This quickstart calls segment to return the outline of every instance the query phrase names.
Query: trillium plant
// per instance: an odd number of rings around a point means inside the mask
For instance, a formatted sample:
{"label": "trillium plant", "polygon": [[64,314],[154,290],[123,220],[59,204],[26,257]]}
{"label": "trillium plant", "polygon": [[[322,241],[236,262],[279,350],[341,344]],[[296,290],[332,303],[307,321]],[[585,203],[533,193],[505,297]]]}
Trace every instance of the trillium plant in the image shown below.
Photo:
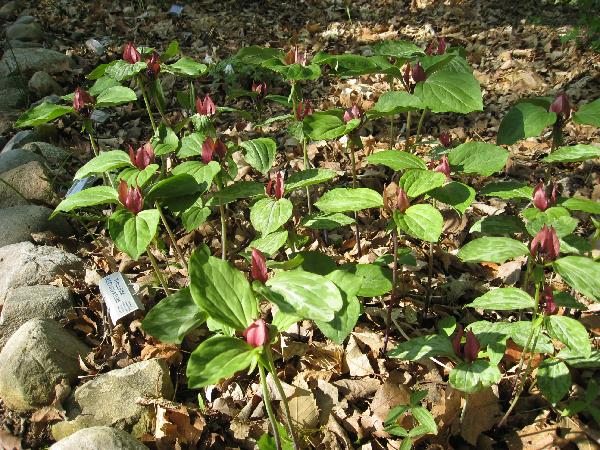
{"label": "trillium plant", "polygon": [[[467,114],[483,110],[482,91],[463,50],[437,36],[423,48],[406,41],[379,41],[365,55],[312,53],[298,45],[286,49],[247,46],[227,61],[232,72],[241,67],[253,75],[246,86],[225,94],[205,91],[212,68],[182,54],[176,41],[162,51],[125,42],[117,60],[97,66],[87,77],[88,82],[56,103],[42,103],[21,115],[17,127],[34,127],[60,118],[76,122],[90,141],[91,159],[76,171],[75,180],[98,178],[97,184],[69,194],[52,213],[102,222],[115,246],[134,260],[148,258],[165,295],[145,316],[143,329],[164,343],[180,344],[189,332],[204,326],[210,334],[190,355],[186,371],[189,388],[206,388],[243,371],[260,379],[262,398],[270,423],[269,435],[260,440],[268,448],[302,448],[305,431],[296,428],[278,372],[280,338],[301,321],[309,321],[329,340],[341,345],[359,322],[365,302],[375,298],[385,303],[385,339],[382,356],[417,362],[431,357],[448,371],[448,382],[467,397],[500,382],[511,363],[515,366],[512,400],[504,419],[510,414],[525,389],[535,385],[553,406],[565,400],[572,386],[571,368],[599,366],[598,350],[592,349],[586,327],[577,319],[588,303],[600,301],[600,265],[591,254],[600,233],[598,201],[565,195],[552,175],[556,167],[566,167],[600,157],[600,146],[565,142],[566,130],[573,125],[600,127],[600,99],[576,105],[566,92],[524,99],[509,109],[499,127],[496,143],[453,139],[449,129],[436,129],[426,120],[433,114]],[[462,299],[477,321],[465,324],[460,306],[442,316],[433,305],[434,256],[453,251],[464,266],[515,262],[520,274],[512,284],[488,286],[479,297]],[[336,80],[382,74],[387,88],[372,104],[357,98],[339,108],[323,110],[321,99],[309,98],[307,86],[319,79]],[[151,131],[139,140],[122,143],[122,148],[100,148],[96,135],[99,110],[118,112],[134,102],[146,111]],[[424,395],[420,390],[411,396],[410,404],[390,411],[385,430],[404,439],[402,448],[409,448],[418,436],[438,432],[434,419],[420,403]],[[503,172],[510,154],[507,146],[542,134],[550,150],[541,158],[545,176],[532,183],[506,177]],[[450,248],[445,218],[472,213],[475,199],[497,198],[510,203],[503,213],[482,217],[471,225],[461,249]],[[394,308],[409,301],[420,307],[420,320],[437,319],[437,333],[413,337],[392,345]],[[336,142],[346,148],[348,173],[318,166],[319,158],[309,159],[310,141]],[[220,222],[220,240],[183,250],[178,243],[178,233],[193,231],[216,216]],[[339,262],[326,255],[330,231],[349,234],[358,262]],[[276,122],[282,122],[302,162],[292,167],[278,150],[282,143],[265,133]],[[370,263],[363,263],[363,234],[384,231],[390,250]],[[363,141],[375,122],[389,122],[389,147],[365,155]],[[415,292],[401,266],[416,264],[415,249],[421,251],[428,267],[423,292]],[[165,260],[189,276],[189,286],[176,289],[154,255],[165,251]],[[383,190],[362,182],[366,165],[386,176]],[[243,242],[227,238],[241,221],[249,221],[251,237]],[[521,348],[519,360],[511,362],[504,357],[509,343]],[[181,91],[165,92],[164,75],[174,76]],[[243,109],[225,106],[226,99],[248,97]],[[410,413],[416,425],[408,431],[397,420]],[[277,415],[270,385],[277,391],[281,414]],[[372,230],[377,219],[382,219],[386,230]],[[235,117],[235,126],[225,126],[229,116]],[[596,229],[590,238],[584,230]],[[242,139],[252,129],[252,139]]]}

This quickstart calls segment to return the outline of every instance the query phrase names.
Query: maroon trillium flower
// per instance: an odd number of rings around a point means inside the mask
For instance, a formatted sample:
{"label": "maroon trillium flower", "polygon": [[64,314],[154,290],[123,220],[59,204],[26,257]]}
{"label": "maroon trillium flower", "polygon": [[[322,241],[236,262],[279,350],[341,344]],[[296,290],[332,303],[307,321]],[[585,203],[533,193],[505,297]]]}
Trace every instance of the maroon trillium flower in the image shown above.
{"label": "maroon trillium flower", "polygon": [[308,60],[306,52],[302,54],[297,46],[293,47],[295,48],[289,50],[284,57],[284,61],[286,65],[297,64],[304,66],[306,66]]}
{"label": "maroon trillium flower", "polygon": [[129,187],[125,181],[121,180],[118,190],[119,194],[119,199],[123,206],[124,206],[130,211],[134,214],[138,214],[143,208],[143,198],[139,187]]}
{"label": "maroon trillium flower", "polygon": [[356,105],[353,105],[352,107],[345,110],[343,117],[344,122],[347,123],[352,120],[355,119],[361,119],[362,117],[362,112],[360,108]]}
{"label": "maroon trillium flower", "polygon": [[196,110],[198,114],[206,116],[213,116],[216,112],[216,107],[210,96],[206,95],[204,99],[196,98]]}
{"label": "maroon trillium flower", "polygon": [[417,62],[413,68],[411,74],[412,74],[412,78],[415,83],[421,82],[426,80],[426,75],[425,71],[419,62]]}
{"label": "maroon trillium flower", "polygon": [[570,107],[570,103],[568,98],[566,94],[563,92],[557,95],[557,96],[549,108],[549,112],[554,112],[558,115],[562,115],[565,119],[566,118],[570,117],[571,108]]}
{"label": "maroon trillium flower", "polygon": [[243,337],[245,338],[247,343],[253,347],[260,347],[269,342],[269,335],[266,323],[263,319],[257,319],[250,325],[246,329],[243,333]]}
{"label": "maroon trillium flower", "polygon": [[410,206],[410,202],[408,197],[405,191],[401,188],[398,189],[396,204],[396,208],[402,213],[404,213]]}
{"label": "maroon trillium flower", "polygon": [[251,274],[253,279],[260,282],[264,284],[268,279],[267,269],[266,264],[266,259],[263,253],[254,247],[252,250],[252,255]]}
{"label": "maroon trillium flower", "polygon": [[447,155],[443,154],[441,158],[439,164],[433,169],[435,172],[439,172],[444,174],[445,176],[446,174],[447,179],[450,179],[450,176],[451,170]]}
{"label": "maroon trillium flower", "polygon": [[452,144],[452,138],[449,132],[445,131],[441,133],[440,132],[439,139],[440,143],[446,148],[449,148]]}
{"label": "maroon trillium flower", "polygon": [[123,60],[131,64],[135,64],[141,60],[141,56],[139,52],[133,43],[130,42],[125,45],[123,55]]}
{"label": "maroon trillium flower", "polygon": [[207,137],[204,141],[202,147],[202,160],[204,164],[208,164],[209,162],[213,160],[213,155],[216,153],[219,158],[221,159],[225,157],[227,153],[227,147],[220,139],[214,140],[210,137]]}
{"label": "maroon trillium flower", "polygon": [[457,325],[455,335],[452,340],[452,344],[455,354],[469,363],[477,359],[480,348],[480,344],[474,334],[471,330],[467,331],[466,340],[464,346],[461,342],[464,332],[462,325]]}
{"label": "maroon trillium flower", "polygon": [[271,197],[276,198],[277,200],[282,198],[284,193],[284,183],[282,173],[278,172],[275,180],[270,180],[267,184],[265,190],[266,194]]}
{"label": "maroon trillium flower", "polygon": [[296,108],[295,115],[297,121],[301,121],[306,117],[313,114],[314,111],[310,100],[303,100],[298,103]]}
{"label": "maroon trillium flower", "polygon": [[89,107],[95,103],[95,99],[86,91],[78,87],[75,90],[73,100],[73,106],[74,110],[83,115],[88,116],[90,115],[91,111]]}
{"label": "maroon trillium flower", "polygon": [[146,74],[149,79],[154,80],[160,71],[160,59],[158,54],[155,50],[149,59],[146,60],[147,67]]}
{"label": "maroon trillium flower", "polygon": [[553,184],[550,191],[550,194],[548,194],[548,190],[542,181],[536,185],[536,186],[533,192],[532,200],[535,207],[541,211],[545,211],[556,203],[557,195],[557,189],[556,184]]}
{"label": "maroon trillium flower", "polygon": [[425,51],[426,54],[431,56],[435,54],[440,55],[444,54],[446,50],[446,45],[445,38],[441,37],[440,37],[436,39],[438,40],[432,40],[427,47]]}
{"label": "maroon trillium flower", "polygon": [[130,159],[132,164],[140,170],[144,170],[147,166],[153,163],[155,156],[153,148],[150,142],[148,142],[134,152],[133,146],[130,143],[129,148],[129,153]]}
{"label": "maroon trillium flower", "polygon": [[251,91],[257,93],[259,97],[263,97],[266,95],[267,91],[267,87],[266,82],[263,82],[257,83],[253,81]]}
{"label": "maroon trillium flower", "polygon": [[544,262],[553,261],[557,258],[560,252],[560,243],[555,230],[553,227],[548,227],[544,224],[542,228],[531,241],[530,248],[530,252],[533,257],[539,255]]}
{"label": "maroon trillium flower", "polygon": [[550,315],[555,314],[558,309],[558,307],[554,301],[553,291],[551,285],[546,285],[542,293],[542,298],[544,306],[544,310],[545,314]]}

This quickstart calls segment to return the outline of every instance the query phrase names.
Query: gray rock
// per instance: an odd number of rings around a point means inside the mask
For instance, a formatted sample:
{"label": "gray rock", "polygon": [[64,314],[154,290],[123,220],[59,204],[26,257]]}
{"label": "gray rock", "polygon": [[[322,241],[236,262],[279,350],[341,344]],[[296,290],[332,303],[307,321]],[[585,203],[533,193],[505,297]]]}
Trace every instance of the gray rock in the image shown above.
{"label": "gray rock", "polygon": [[45,142],[32,142],[22,146],[23,150],[31,151],[43,157],[47,162],[50,167],[55,167],[65,163],[72,155],[70,152],[64,149]]}
{"label": "gray rock", "polygon": [[83,429],[56,443],[51,446],[49,450],[147,450],[148,448],[135,439],[128,433],[108,427],[99,426]]}
{"label": "gray rock", "polygon": [[136,403],[136,399],[141,397],[156,398],[171,398],[173,394],[173,387],[166,364],[163,360],[151,359],[133,364],[125,368],[112,371],[101,375],[77,388],[66,403],[67,416],[69,420],[55,424],[52,428],[52,433],[55,439],[59,440],[83,428],[99,425],[112,426],[132,433],[135,438],[152,431],[152,425],[155,415],[153,408]]}
{"label": "gray rock", "polygon": [[4,147],[3,146],[2,152],[6,152],[11,150],[14,148],[19,148],[25,145],[25,144],[37,141],[40,139],[37,133],[33,130],[24,130],[16,133]]}
{"label": "gray rock", "polygon": [[41,284],[47,284],[53,281],[60,275],[76,276],[83,278],[84,274],[84,269],[82,260],[76,256],[57,248],[48,246],[37,246],[29,242],[20,242],[22,243],[8,245],[0,248],[0,297],[1,306],[9,289],[24,286],[29,286]]}
{"label": "gray rock", "polygon": [[34,286],[27,286],[11,289],[7,294],[0,316],[0,349],[5,345],[8,340],[18,329],[23,324],[32,319],[59,319],[64,317],[73,312],[73,300],[69,289],[62,287],[47,285],[38,285]]}
{"label": "gray rock", "polygon": [[8,18],[12,16],[17,13],[18,7],[17,2],[13,0],[6,3],[0,8],[0,18],[4,19]]}
{"label": "gray rock", "polygon": [[10,338],[0,353],[0,396],[9,408],[19,411],[27,411],[51,404],[55,395],[55,386],[65,380],[70,383],[75,381],[77,376],[81,373],[78,357],[84,357],[90,350],[87,346],[53,320],[45,319],[33,319],[22,325]]}
{"label": "gray rock", "polygon": [[5,50],[10,51],[11,49],[22,48],[39,48],[40,44],[36,42],[26,42],[19,40],[6,40],[4,46]]}
{"label": "gray rock", "polygon": [[28,163],[32,161],[38,161],[44,163],[45,161],[43,157],[33,152],[18,148],[16,148],[9,151],[0,153],[0,174],[6,172],[22,165]]}
{"label": "gray rock", "polygon": [[18,40],[26,42],[41,42],[44,40],[45,34],[43,30],[34,22],[29,23],[25,23],[17,21],[17,22],[9,26],[6,30],[6,38],[10,40]]}
{"label": "gray rock", "polygon": [[30,15],[23,15],[19,17],[18,17],[15,23],[22,24],[30,24],[35,22],[35,17],[34,17]]}
{"label": "gray rock", "polygon": [[50,181],[50,175],[46,167],[38,161],[32,161],[0,174],[0,178],[3,180],[0,184],[0,208],[37,203],[52,205],[57,203],[58,199],[52,188]]}
{"label": "gray rock", "polygon": [[43,206],[31,205],[24,205],[22,206],[16,206],[0,210],[0,238],[0,247],[8,245],[31,240],[31,234],[46,231],[50,231],[56,235],[63,236],[68,236],[73,234],[73,230],[64,217],[57,216],[50,220],[49,217],[52,212],[52,210]]}
{"label": "gray rock", "polygon": [[38,97],[42,97],[47,96],[53,94],[58,94],[62,92],[61,86],[57,83],[55,79],[47,73],[42,71],[37,71],[32,77],[29,81],[28,86],[30,90],[35,93]]}
{"label": "gray rock", "polygon": [[0,62],[0,77],[6,76],[16,71],[18,66],[20,71],[26,75],[31,75],[38,71],[44,71],[48,73],[56,73],[68,70],[72,67],[73,62],[71,58],[62,53],[50,49],[42,48],[15,48],[10,51],[5,52]]}
{"label": "gray rock", "polygon": [[26,106],[28,102],[28,98],[27,91],[23,89],[17,88],[9,88],[7,89],[0,90],[0,111],[15,111],[20,109]]}
{"label": "gray rock", "polygon": [[26,89],[27,80],[25,80],[17,73],[11,75],[7,77],[0,78],[0,90],[12,88],[21,88]]}

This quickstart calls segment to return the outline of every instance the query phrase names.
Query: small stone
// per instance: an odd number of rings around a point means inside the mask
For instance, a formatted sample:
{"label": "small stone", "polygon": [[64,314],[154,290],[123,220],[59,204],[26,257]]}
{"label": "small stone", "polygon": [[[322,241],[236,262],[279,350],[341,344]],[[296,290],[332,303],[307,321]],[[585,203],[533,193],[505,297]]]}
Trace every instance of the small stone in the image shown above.
{"label": "small stone", "polygon": [[44,40],[45,34],[43,30],[34,22],[29,23],[25,23],[17,21],[17,22],[10,26],[6,30],[6,39],[13,40],[18,40],[26,42],[41,42]]}
{"label": "small stone", "polygon": [[[34,161],[44,162],[44,160],[41,156],[29,151],[18,148],[16,148],[9,151],[0,153],[0,174],[6,172],[29,162]],[[1,243],[1,237],[0,240]]]}
{"label": "small stone", "polygon": [[15,48],[9,52],[5,52],[0,62],[0,77],[6,76],[19,70],[26,75],[31,75],[38,71],[44,71],[48,73],[57,73],[66,71],[71,69],[73,62],[71,58],[64,54],[50,49],[42,48]]}
{"label": "small stone", "polygon": [[59,236],[68,236],[73,234],[73,230],[64,217],[57,216],[49,220],[52,210],[44,206],[32,205],[24,205],[5,208],[0,210],[0,238],[0,247],[26,241],[31,241],[31,234],[40,232],[49,231]]}
{"label": "small stone", "polygon": [[0,317],[0,349],[5,345],[8,340],[20,326],[32,319],[59,319],[65,317],[73,311],[73,300],[69,289],[62,287],[47,285],[38,285],[34,286],[27,286],[11,289],[8,293],[5,300]]}
{"label": "small stone", "polygon": [[57,203],[58,199],[52,188],[50,181],[50,175],[44,165],[38,161],[32,161],[25,164],[21,165],[1,174],[0,177],[4,182],[0,182],[0,208],[30,204],[32,200],[37,203],[42,203],[50,205]]}
{"label": "small stone", "polygon": [[34,130],[24,130],[18,132],[9,140],[7,144],[3,147],[2,152],[9,151],[14,148],[19,148],[28,143],[33,142],[40,139],[39,138]]}
{"label": "small stone", "polygon": [[139,437],[144,434],[152,432],[155,415],[154,407],[137,404],[136,399],[141,397],[152,398],[171,398],[173,394],[173,387],[170,377],[168,367],[163,360],[151,359],[133,364],[125,368],[114,370],[100,375],[77,388],[66,403],[67,416],[69,420],[55,424],[52,428],[52,433],[55,439],[59,440],[83,428],[99,425],[112,426],[132,433],[134,437]]}
{"label": "small stone", "polygon": [[17,2],[15,1],[10,1],[6,3],[0,8],[0,18],[5,19],[6,19],[12,16],[17,13],[18,7]]}
{"label": "small stone", "polygon": [[8,245],[0,248],[0,295],[0,306],[4,303],[5,296],[11,288],[51,283],[60,275],[75,276],[83,279],[84,273],[83,262],[77,256],[54,247],[46,246],[37,246],[29,242],[20,242],[22,243]]}
{"label": "small stone", "polygon": [[68,437],[57,442],[50,447],[50,450],[143,450],[147,450],[148,448],[135,439],[129,434],[123,431],[108,427],[102,426],[98,426],[83,429],[75,433]]}
{"label": "small stone", "polygon": [[54,167],[64,163],[68,158],[72,157],[70,152],[61,147],[56,146],[45,142],[31,142],[22,146],[23,149],[37,154],[43,157],[51,167]]}
{"label": "small stone", "polygon": [[20,109],[26,106],[28,99],[26,90],[18,88],[10,88],[6,89],[0,90],[0,111],[15,111]]}
{"label": "small stone", "polygon": [[38,97],[42,97],[47,96],[53,94],[58,94],[62,92],[61,86],[57,83],[55,79],[47,73],[42,71],[39,71],[34,73],[28,84],[30,91],[34,92]]}
{"label": "small stone", "polygon": [[0,396],[8,408],[20,411],[27,411],[52,404],[55,394],[55,386],[63,381],[74,382],[81,372],[78,357],[85,357],[90,350],[87,346],[53,320],[45,319],[32,319],[21,326],[10,338],[0,353]]}

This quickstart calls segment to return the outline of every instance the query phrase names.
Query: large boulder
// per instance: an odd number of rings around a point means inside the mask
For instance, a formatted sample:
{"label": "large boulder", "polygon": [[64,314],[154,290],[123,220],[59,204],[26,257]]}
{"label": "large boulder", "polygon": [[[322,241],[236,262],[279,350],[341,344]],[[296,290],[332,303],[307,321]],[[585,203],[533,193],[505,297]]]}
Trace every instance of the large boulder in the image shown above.
{"label": "large boulder", "polygon": [[48,285],[36,285],[34,286],[25,286],[13,289],[8,292],[0,315],[0,349],[4,346],[10,337],[25,323],[32,319],[60,319],[74,312],[74,306],[72,296],[68,288]]}
{"label": "large boulder", "polygon": [[4,77],[18,70],[28,77],[38,71],[44,71],[48,73],[57,73],[72,69],[73,61],[69,56],[51,49],[41,48],[14,48],[10,51],[5,52],[0,62],[0,77]]}
{"label": "large boulder", "polygon": [[[0,153],[0,174],[4,173],[28,162],[35,161],[44,162],[43,157],[32,152],[18,148],[16,148],[9,151],[5,151]],[[1,96],[1,90],[0,93]]]}
{"label": "large boulder", "polygon": [[46,231],[50,231],[56,235],[61,236],[70,236],[74,231],[64,217],[57,216],[50,220],[49,217],[53,210],[43,206],[31,205],[23,205],[0,209],[0,243],[0,247],[8,245],[31,240],[31,234]]}
{"label": "large boulder", "polygon": [[[29,143],[34,142],[40,140],[40,135],[39,137],[35,130],[23,130],[16,133],[3,147],[2,152],[7,152],[13,149],[21,147]],[[2,79],[0,77],[0,84]]]}
{"label": "large boulder", "polygon": [[21,88],[9,88],[5,89],[0,89],[0,111],[5,111],[7,112],[16,111],[26,106],[28,100],[27,91]]}
{"label": "large boulder", "polygon": [[56,385],[61,383],[65,380],[70,383],[74,382],[81,371],[78,358],[86,356],[90,349],[73,335],[61,327],[57,322],[47,319],[33,319],[22,325],[10,338],[0,353],[0,396],[8,408],[20,411],[27,411],[51,404],[55,400]]}
{"label": "large boulder", "polygon": [[22,243],[8,245],[0,248],[0,305],[3,305],[5,297],[9,289],[24,286],[29,286],[41,284],[47,284],[53,281],[59,276],[64,275],[83,278],[84,274],[84,269],[82,260],[76,256],[63,250],[49,246],[37,246],[29,242],[20,242]]}
{"label": "large boulder", "polygon": [[83,428],[100,425],[110,426],[130,432],[136,437],[152,432],[155,415],[154,408],[139,404],[136,400],[142,398],[172,398],[174,390],[166,363],[162,360],[156,359],[152,359],[136,363],[124,368],[111,371],[101,375],[77,388],[66,403],[68,421],[57,423],[52,428],[52,433],[55,439],[59,440]]}
{"label": "large boulder", "polygon": [[50,450],[148,450],[148,448],[135,439],[129,434],[123,431],[108,427],[102,426],[97,426],[80,430],[66,438],[57,442],[50,447]]}
{"label": "large boulder", "polygon": [[71,153],[65,149],[45,142],[39,142],[31,142],[23,145],[21,149],[33,152],[43,157],[50,167],[55,167],[63,164],[68,158],[72,157]]}
{"label": "large boulder", "polygon": [[26,42],[34,42],[38,43],[43,41],[45,37],[44,31],[40,28],[38,24],[34,22],[24,23],[18,21],[7,28],[5,34],[7,40],[18,40]]}
{"label": "large boulder", "polygon": [[58,83],[52,76],[47,73],[43,71],[39,71],[34,73],[28,83],[29,90],[37,95],[38,98],[44,97],[53,94],[59,94],[62,92],[62,88]]}
{"label": "large boulder", "polygon": [[0,208],[22,205],[33,203],[53,205],[58,203],[58,198],[52,187],[50,180],[51,176],[48,170],[44,164],[38,161],[31,161],[0,174],[0,178],[4,181],[0,183]]}

